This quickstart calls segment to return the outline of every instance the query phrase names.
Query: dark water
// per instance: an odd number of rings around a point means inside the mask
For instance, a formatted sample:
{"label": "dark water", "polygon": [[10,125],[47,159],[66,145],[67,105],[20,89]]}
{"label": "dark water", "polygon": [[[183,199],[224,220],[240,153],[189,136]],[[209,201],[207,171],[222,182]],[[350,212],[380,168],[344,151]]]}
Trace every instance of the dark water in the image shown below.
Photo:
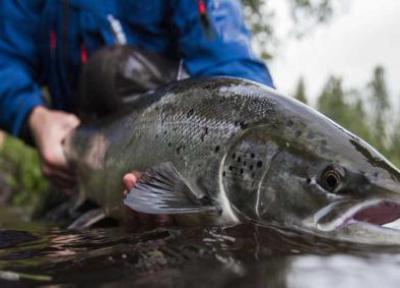
{"label": "dark water", "polygon": [[9,211],[1,208],[0,217],[0,287],[29,287],[33,286],[54,287],[189,287],[361,287],[400,287],[400,247],[382,247],[341,243],[272,228],[264,228],[247,225],[225,228],[158,229],[140,233],[132,233],[122,228],[98,229],[76,232],[64,230],[41,223],[26,223]]}

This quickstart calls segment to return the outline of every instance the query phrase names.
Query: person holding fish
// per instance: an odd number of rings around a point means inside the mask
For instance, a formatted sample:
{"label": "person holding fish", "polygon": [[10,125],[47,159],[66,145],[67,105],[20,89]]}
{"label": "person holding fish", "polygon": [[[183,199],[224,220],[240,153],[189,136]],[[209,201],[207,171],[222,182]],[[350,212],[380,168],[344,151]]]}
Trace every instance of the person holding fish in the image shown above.
{"label": "person holding fish", "polygon": [[[81,120],[76,115],[77,110],[79,73],[86,62],[101,47],[117,45],[128,45],[159,55],[170,60],[178,61],[189,77],[211,76],[216,75],[235,76],[255,81],[273,87],[273,83],[267,67],[251,50],[250,35],[245,26],[239,0],[180,0],[121,1],[117,0],[104,2],[92,1],[22,1],[2,0],[0,4],[0,76],[2,80],[0,87],[0,128],[31,143],[35,144],[40,153],[43,173],[55,186],[69,194],[77,184],[73,169],[67,163],[63,149],[63,142],[66,136],[78,126]],[[134,185],[139,173],[127,173],[123,181],[128,189]],[[43,86],[49,91],[49,97],[44,91]],[[93,100],[90,104],[94,105],[96,101],[96,94]]]}

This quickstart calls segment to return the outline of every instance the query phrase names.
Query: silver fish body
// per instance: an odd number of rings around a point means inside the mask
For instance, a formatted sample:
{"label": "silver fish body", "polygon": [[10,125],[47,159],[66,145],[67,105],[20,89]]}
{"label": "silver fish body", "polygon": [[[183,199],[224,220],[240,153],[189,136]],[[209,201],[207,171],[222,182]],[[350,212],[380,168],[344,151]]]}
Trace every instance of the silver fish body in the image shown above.
{"label": "silver fish body", "polygon": [[[193,191],[201,197],[205,194],[214,199],[219,198],[222,174],[235,173],[230,170],[222,172],[222,164],[230,147],[237,141],[249,125],[273,115],[274,92],[270,91],[272,97],[264,98],[259,92],[260,87],[252,83],[234,79],[214,79],[205,81],[188,80],[171,86],[155,93],[143,96],[143,103],[139,103],[129,114],[80,127],[68,140],[65,149],[68,160],[76,165],[85,197],[94,199],[111,213],[120,210],[122,185],[121,180],[122,176],[133,169],[142,171],[163,163],[172,163],[176,169]],[[253,174],[257,174],[257,158],[248,161],[249,171],[254,169]],[[246,178],[251,176],[246,174]]]}
{"label": "silver fish body", "polygon": [[[110,216],[121,217],[124,199],[126,205],[140,212],[156,214],[212,214],[215,222],[222,224],[250,221],[265,225],[281,225],[347,240],[370,243],[371,235],[380,235],[378,243],[400,243],[400,236],[392,237],[398,232],[381,226],[400,218],[400,172],[376,151],[362,140],[311,108],[266,87],[249,81],[231,78],[212,78],[178,82],[152,93],[141,95],[133,109],[124,115],[115,116],[97,123],[80,126],[68,140],[65,147],[67,157],[77,168],[84,197],[95,200]],[[134,169],[145,172],[139,183],[123,200],[121,180],[124,174]],[[390,206],[389,212],[383,212],[385,204]],[[357,233],[364,230],[369,233]]]}

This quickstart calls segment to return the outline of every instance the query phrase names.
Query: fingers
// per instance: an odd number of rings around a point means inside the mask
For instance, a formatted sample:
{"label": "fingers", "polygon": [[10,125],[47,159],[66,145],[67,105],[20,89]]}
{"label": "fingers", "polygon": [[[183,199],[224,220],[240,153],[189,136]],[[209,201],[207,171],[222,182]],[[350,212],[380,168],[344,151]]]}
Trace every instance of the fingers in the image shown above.
{"label": "fingers", "polygon": [[76,185],[76,178],[65,157],[62,143],[63,143],[65,139],[80,123],[79,119],[75,115],[59,111],[50,110],[44,107],[38,106],[33,109],[28,120],[28,124],[41,157],[42,169],[43,174],[58,188],[64,191],[71,191]]}
{"label": "fingers", "polygon": [[43,163],[41,169],[42,167],[42,172],[45,177],[52,178],[58,178],[64,181],[72,182],[76,182],[76,175],[73,170],[64,169],[56,166],[52,166],[45,163]]}
{"label": "fingers", "polygon": [[[129,215],[130,213],[129,219],[130,225],[134,225],[136,227],[159,227],[171,225],[173,221],[172,217],[168,215],[153,215],[145,214],[134,211],[127,207]],[[134,188],[139,179],[142,174],[138,171],[133,171],[128,173],[123,177],[122,181],[125,188],[123,192],[124,197],[126,197],[130,190]]]}
{"label": "fingers", "polygon": [[45,177],[49,179],[49,180],[55,187],[60,189],[64,191],[65,190],[71,190],[75,188],[77,184],[76,176],[74,172],[71,170],[64,169],[59,167],[60,166],[53,166],[49,165],[43,161],[42,162],[42,172]]}
{"label": "fingers", "polygon": [[63,126],[65,130],[69,132],[74,129],[78,126],[80,125],[80,120],[76,115],[72,114],[67,114],[65,117],[65,121],[63,122]]}
{"label": "fingers", "polygon": [[141,173],[137,171],[133,171],[127,174],[123,177],[123,183],[126,190],[130,190],[135,186],[141,175]]}
{"label": "fingers", "polygon": [[77,190],[77,182],[74,180],[68,180],[54,176],[49,177],[48,175],[47,177],[49,181],[55,188],[68,195],[72,195],[76,194]]}
{"label": "fingers", "polygon": [[125,189],[123,192],[123,196],[126,197],[131,189],[135,186],[141,175],[141,173],[137,171],[132,171],[132,172],[125,174],[122,180]]}

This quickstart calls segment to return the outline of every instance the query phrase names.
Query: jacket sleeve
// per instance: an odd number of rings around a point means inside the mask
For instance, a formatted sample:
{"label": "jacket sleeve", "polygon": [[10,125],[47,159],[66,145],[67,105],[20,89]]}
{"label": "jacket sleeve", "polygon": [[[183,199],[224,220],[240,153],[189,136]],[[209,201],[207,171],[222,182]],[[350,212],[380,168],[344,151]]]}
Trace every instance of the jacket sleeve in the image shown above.
{"label": "jacket sleeve", "polygon": [[0,3],[0,104],[0,128],[5,130],[17,136],[21,136],[23,126],[27,116],[34,107],[43,104],[41,88],[37,80],[39,73],[39,55],[38,46],[40,45],[39,20],[39,0],[32,1],[16,0],[1,0]]}
{"label": "jacket sleeve", "polygon": [[185,67],[191,76],[205,76],[220,75],[241,77],[261,83],[273,87],[273,82],[267,67],[262,61],[255,56],[251,48],[250,34],[245,25],[239,0],[205,0],[209,21],[211,25],[211,35],[208,35],[203,26],[200,17],[198,5],[199,1],[195,0],[189,1],[178,1],[172,1],[172,6],[173,24],[177,31],[179,51],[184,60]]}

